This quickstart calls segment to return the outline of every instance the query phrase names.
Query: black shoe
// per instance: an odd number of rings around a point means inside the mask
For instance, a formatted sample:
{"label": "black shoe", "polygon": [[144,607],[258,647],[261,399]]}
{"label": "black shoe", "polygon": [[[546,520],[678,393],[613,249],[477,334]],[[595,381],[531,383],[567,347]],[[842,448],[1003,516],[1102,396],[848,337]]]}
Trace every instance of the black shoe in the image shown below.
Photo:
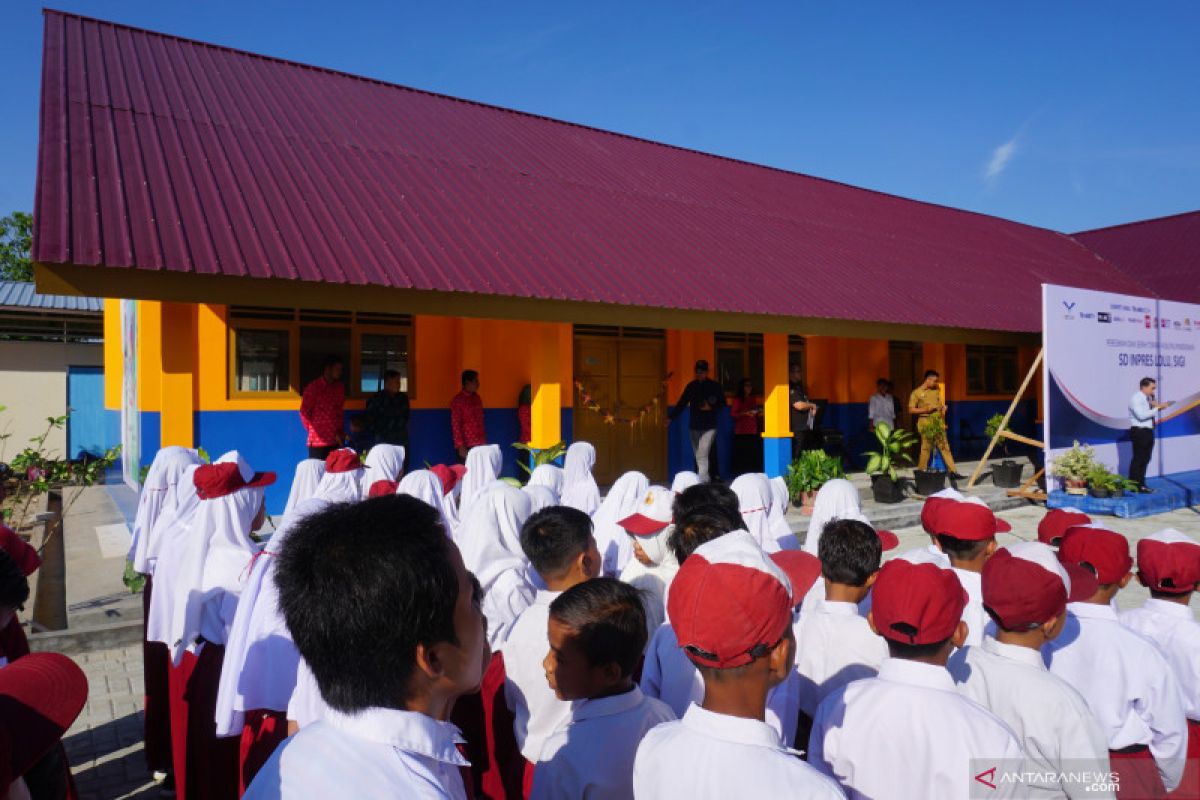
{"label": "black shoe", "polygon": [[954,472],[949,473],[949,477],[954,480],[963,480],[967,476]]}
{"label": "black shoe", "polygon": [[1139,487],[1137,491],[1142,494],[1150,494],[1155,492],[1154,489],[1144,485]]}

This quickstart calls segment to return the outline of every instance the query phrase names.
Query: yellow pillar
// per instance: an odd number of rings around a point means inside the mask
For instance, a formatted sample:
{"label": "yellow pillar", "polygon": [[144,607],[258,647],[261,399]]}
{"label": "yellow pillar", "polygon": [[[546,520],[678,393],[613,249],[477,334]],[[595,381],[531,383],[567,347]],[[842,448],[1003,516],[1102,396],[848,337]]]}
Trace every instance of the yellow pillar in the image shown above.
{"label": "yellow pillar", "polygon": [[785,475],[791,459],[791,445],[789,389],[789,357],[788,338],[786,334],[763,334],[764,379],[764,430],[763,434],[764,456],[764,470],[769,477]]}
{"label": "yellow pillar", "polygon": [[194,374],[196,363],[196,309],[192,304],[163,303],[161,307],[160,387],[161,447],[174,445],[192,447],[194,440]]}
{"label": "yellow pillar", "polygon": [[538,324],[532,356],[531,381],[532,397],[531,420],[531,447],[538,449],[548,448],[562,441],[561,424],[562,390],[560,379],[562,372],[560,366],[560,334],[558,326],[551,324]]}

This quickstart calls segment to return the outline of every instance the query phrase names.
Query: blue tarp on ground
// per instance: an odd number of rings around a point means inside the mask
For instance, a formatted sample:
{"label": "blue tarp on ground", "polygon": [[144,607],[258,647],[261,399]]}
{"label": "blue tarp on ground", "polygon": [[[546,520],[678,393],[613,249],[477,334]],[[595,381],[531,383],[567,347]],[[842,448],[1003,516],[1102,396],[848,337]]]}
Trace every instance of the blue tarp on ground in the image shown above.
{"label": "blue tarp on ground", "polygon": [[1048,493],[1047,508],[1074,507],[1085,513],[1112,515],[1125,518],[1143,517],[1200,504],[1200,471],[1189,471],[1156,478],[1147,478],[1147,485],[1156,490],[1150,494],[1129,494],[1116,498],[1096,498],[1091,496],[1069,495],[1060,489]]}

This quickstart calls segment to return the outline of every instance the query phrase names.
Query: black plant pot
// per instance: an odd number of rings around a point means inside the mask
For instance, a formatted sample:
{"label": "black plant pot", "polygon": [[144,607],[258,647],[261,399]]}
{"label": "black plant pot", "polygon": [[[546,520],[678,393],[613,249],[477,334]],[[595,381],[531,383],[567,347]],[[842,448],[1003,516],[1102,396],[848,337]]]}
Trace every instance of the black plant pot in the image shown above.
{"label": "black plant pot", "polygon": [[1020,485],[1024,465],[1019,462],[1009,460],[1005,460],[999,464],[994,465],[992,471],[992,479],[995,486],[1003,488],[1014,488]]}
{"label": "black plant pot", "polygon": [[1118,488],[1111,491],[1111,497],[1116,498],[1121,498],[1125,496],[1125,490],[1122,488]]}
{"label": "black plant pot", "polygon": [[947,473],[943,471],[938,471],[914,470],[915,482],[915,490],[918,495],[927,497],[945,488],[947,477]]}
{"label": "black plant pot", "polygon": [[1089,487],[1089,492],[1092,497],[1097,498],[1107,498],[1111,496],[1110,490],[1103,488]]}
{"label": "black plant pot", "polygon": [[900,480],[893,480],[887,474],[872,475],[872,488],[874,500],[879,503],[893,504],[900,502],[905,498]]}

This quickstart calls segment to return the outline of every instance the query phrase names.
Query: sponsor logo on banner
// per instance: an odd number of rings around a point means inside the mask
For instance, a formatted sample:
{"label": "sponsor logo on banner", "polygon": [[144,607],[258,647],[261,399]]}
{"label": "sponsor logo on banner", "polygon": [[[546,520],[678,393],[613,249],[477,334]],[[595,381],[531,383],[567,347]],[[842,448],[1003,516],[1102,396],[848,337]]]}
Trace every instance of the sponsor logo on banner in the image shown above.
{"label": "sponsor logo on banner", "polygon": [[1097,321],[1101,323],[1111,323],[1113,320],[1111,314],[1108,312],[1098,312],[1096,316]]}
{"label": "sponsor logo on banner", "polygon": [[1146,314],[1144,318],[1144,327],[1149,330],[1152,326],[1152,318],[1150,314]]}
{"label": "sponsor logo on banner", "polygon": [[1075,316],[1071,313],[1076,306],[1076,302],[1068,302],[1064,300],[1062,304],[1065,309],[1067,313],[1064,314],[1064,319],[1071,320],[1075,319]]}

